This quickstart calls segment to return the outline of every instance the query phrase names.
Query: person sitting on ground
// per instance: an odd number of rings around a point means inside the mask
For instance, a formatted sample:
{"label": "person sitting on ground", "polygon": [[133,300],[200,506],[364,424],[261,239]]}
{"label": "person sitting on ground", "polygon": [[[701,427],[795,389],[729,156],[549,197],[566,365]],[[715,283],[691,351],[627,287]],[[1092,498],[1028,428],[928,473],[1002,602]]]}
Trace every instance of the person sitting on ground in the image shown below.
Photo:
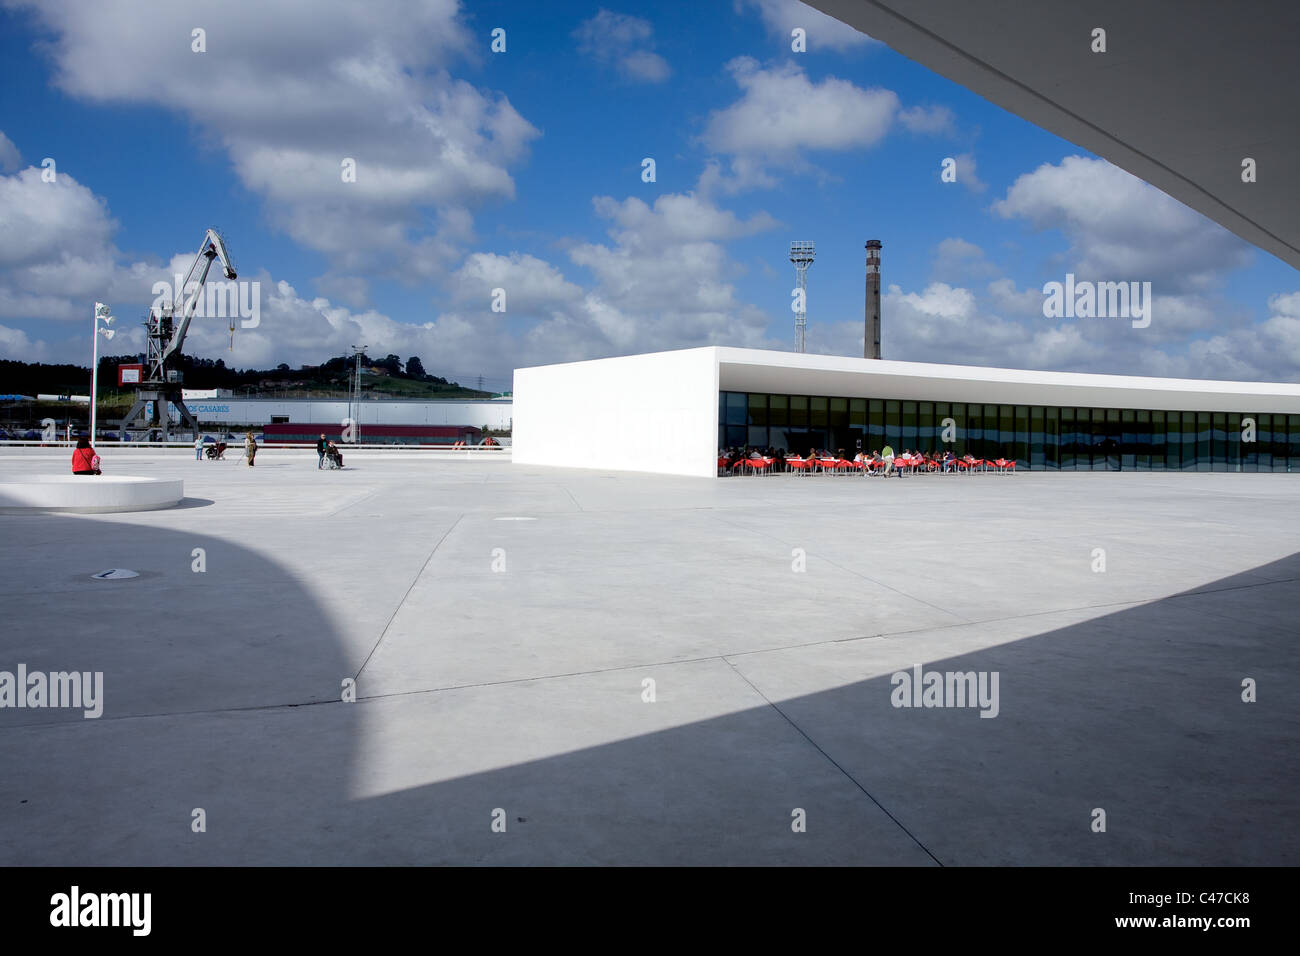
{"label": "person sitting on ground", "polygon": [[72,458],[72,474],[77,475],[98,475],[102,474],[99,467],[100,460],[87,438],[83,436],[78,439]]}

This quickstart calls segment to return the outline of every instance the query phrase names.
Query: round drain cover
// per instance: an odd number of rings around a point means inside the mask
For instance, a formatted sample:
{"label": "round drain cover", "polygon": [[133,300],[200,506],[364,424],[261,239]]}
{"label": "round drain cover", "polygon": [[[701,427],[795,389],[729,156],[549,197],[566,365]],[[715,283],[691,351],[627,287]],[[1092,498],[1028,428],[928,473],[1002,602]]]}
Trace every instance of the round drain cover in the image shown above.
{"label": "round drain cover", "polygon": [[93,575],[92,578],[102,580],[110,580],[134,578],[139,576],[137,572],[127,569],[109,569]]}

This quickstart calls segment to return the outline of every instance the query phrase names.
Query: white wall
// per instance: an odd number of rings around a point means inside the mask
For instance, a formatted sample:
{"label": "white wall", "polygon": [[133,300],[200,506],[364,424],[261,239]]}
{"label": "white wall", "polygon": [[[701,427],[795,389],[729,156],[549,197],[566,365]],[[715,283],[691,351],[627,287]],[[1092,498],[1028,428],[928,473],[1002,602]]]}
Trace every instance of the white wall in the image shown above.
{"label": "white wall", "polygon": [[518,464],[548,465],[712,477],[716,475],[718,388],[716,349],[710,347],[520,369],[514,373],[513,461]]}
{"label": "white wall", "polygon": [[[512,401],[465,401],[461,402],[364,400],[352,408],[359,409],[360,424],[411,425],[421,424],[482,426],[486,424],[495,429],[509,428],[513,412]],[[186,400],[186,405],[200,422],[218,422],[236,425],[269,423],[272,416],[287,416],[292,423],[340,423],[348,414],[349,403],[345,400],[273,399],[242,399],[224,398]]]}

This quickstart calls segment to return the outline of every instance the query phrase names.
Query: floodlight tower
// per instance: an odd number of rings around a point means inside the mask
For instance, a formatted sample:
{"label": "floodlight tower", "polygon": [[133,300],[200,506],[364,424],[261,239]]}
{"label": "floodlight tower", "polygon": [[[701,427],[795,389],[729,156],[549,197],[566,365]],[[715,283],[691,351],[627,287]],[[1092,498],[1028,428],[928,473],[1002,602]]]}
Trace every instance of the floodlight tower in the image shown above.
{"label": "floodlight tower", "polygon": [[795,241],[790,243],[789,260],[795,265],[798,297],[795,303],[795,352],[805,353],[806,311],[806,274],[815,257],[815,244],[811,241]]}

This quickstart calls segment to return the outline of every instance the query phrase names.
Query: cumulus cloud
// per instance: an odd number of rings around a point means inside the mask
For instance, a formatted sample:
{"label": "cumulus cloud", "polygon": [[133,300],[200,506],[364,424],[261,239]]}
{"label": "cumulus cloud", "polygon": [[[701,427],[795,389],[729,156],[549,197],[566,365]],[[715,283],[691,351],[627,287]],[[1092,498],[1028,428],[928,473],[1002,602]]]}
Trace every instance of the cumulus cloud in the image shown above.
{"label": "cumulus cloud", "polygon": [[1057,164],[1045,164],[1017,179],[1004,198],[993,203],[993,212],[1003,217],[1021,219],[1037,230],[1060,229],[1071,245],[1064,265],[1079,278],[1097,281],[1150,280],[1158,294],[1207,291],[1220,285],[1224,274],[1249,262],[1249,246],[1226,230],[1146,183],[1103,160],[1070,155]]}
{"label": "cumulus cloud", "polygon": [[34,341],[22,330],[0,324],[0,358],[7,358],[32,363],[47,362],[51,360],[51,350],[45,341],[41,340]]}
{"label": "cumulus cloud", "polygon": [[668,79],[672,71],[667,61],[654,50],[653,28],[647,20],[602,9],[596,15],[580,24],[573,34],[578,43],[580,52],[605,65],[613,65],[624,78],[633,82],[658,83]]}
{"label": "cumulus cloud", "polygon": [[763,68],[753,57],[741,56],[729,61],[726,67],[741,91],[741,97],[729,106],[710,112],[700,140],[714,154],[730,157],[727,171],[715,160],[707,164],[697,188],[707,194],[715,190],[733,193],[743,189],[769,188],[777,183],[770,170],[778,167],[800,171],[809,169],[806,153],[820,151],[866,150],[878,145],[899,123],[916,132],[941,132],[951,128],[951,113],[943,108],[902,109],[898,94],[884,88],[861,88],[849,81],[831,77],[815,82],[793,61]]}
{"label": "cumulus cloud", "polygon": [[910,132],[928,134],[951,133],[955,130],[955,117],[948,107],[917,107],[900,110],[898,116],[899,122]]}
{"label": "cumulus cloud", "polygon": [[733,0],[736,14],[745,15],[756,9],[768,33],[789,48],[792,30],[799,27],[805,30],[808,52],[816,52],[824,49],[842,52],[878,45],[878,41],[850,26],[796,0]]}
{"label": "cumulus cloud", "polygon": [[976,159],[972,153],[962,153],[953,157],[955,166],[954,171],[957,183],[974,193],[983,193],[987,188],[987,184],[980,179],[978,175]]}
{"label": "cumulus cloud", "polygon": [[[341,0],[318,0],[307,13],[297,5],[267,4],[258,0],[228,0],[214,18],[209,4],[171,0],[105,0],[91,4],[41,4],[28,0],[2,0],[8,7],[26,9],[54,39],[49,45],[57,86],[75,97],[97,103],[151,103],[181,112],[226,150],[243,185],[267,198],[272,219],[301,244],[327,254],[338,268],[406,278],[441,275],[458,257],[457,240],[442,232],[428,235],[423,223],[430,207],[442,217],[466,213],[484,202],[513,197],[514,184],[508,169],[538,133],[501,95],[483,91],[451,75],[448,67],[473,55],[475,44],[460,21],[457,0],[428,0],[419,4],[380,0],[362,6]],[[192,51],[191,30],[206,23],[205,52]],[[355,161],[355,182],[344,182],[343,161]]]}

